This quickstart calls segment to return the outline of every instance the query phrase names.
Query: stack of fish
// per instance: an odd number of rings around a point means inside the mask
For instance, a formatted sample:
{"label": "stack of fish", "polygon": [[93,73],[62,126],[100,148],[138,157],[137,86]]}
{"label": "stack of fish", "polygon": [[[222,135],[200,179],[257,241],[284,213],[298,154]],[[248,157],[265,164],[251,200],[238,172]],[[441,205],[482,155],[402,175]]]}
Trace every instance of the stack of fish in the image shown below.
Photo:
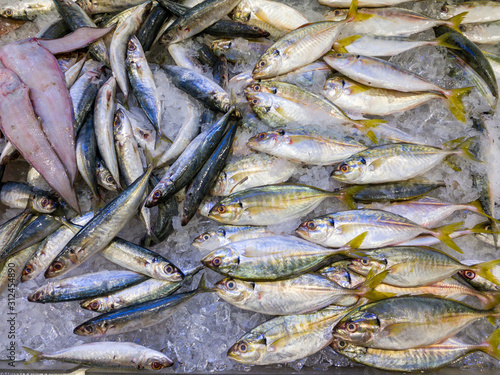
{"label": "stack of fish", "polygon": [[[189,310],[190,317],[200,316],[185,307],[200,293],[211,293],[238,308],[275,317],[249,331],[228,348],[227,356],[237,363],[256,365],[287,363],[308,357],[327,347],[356,362],[386,370],[413,371],[443,367],[474,351],[482,351],[500,361],[500,329],[493,332],[484,342],[466,343],[460,333],[480,318],[500,318],[500,258],[472,264],[451,257],[450,252],[471,253],[460,239],[472,234],[496,248],[500,222],[495,219],[495,184],[480,160],[491,160],[485,144],[495,130],[486,126],[498,109],[499,48],[484,45],[499,43],[500,3],[490,0],[443,5],[437,19],[400,6],[401,0],[329,1],[297,8],[272,0],[136,1],[5,1],[0,12],[4,17],[36,21],[42,13],[57,13],[59,19],[37,35],[0,47],[0,128],[7,141],[0,157],[1,171],[20,154],[31,166],[27,182],[3,182],[0,188],[0,203],[17,210],[18,215],[0,226],[1,291],[18,281],[39,280],[36,289],[19,287],[31,303],[79,301],[82,308],[100,313],[73,328],[74,335],[95,337],[116,335],[159,326]],[[53,359],[95,366],[160,369],[174,364],[165,354],[131,343],[93,342],[48,353],[26,348],[34,360]],[[421,48],[439,52],[449,70],[436,80],[424,62],[417,71],[403,61]],[[208,288],[203,274],[196,289],[174,294],[205,267],[226,277]],[[412,113],[425,113],[438,131],[421,136],[412,128]],[[140,245],[117,236],[128,237],[137,213],[144,225]],[[180,101],[185,123],[175,121],[165,91]],[[77,274],[97,252],[107,260],[86,274]],[[197,234],[187,259],[181,233]],[[477,214],[449,223],[456,211],[476,213],[489,221],[478,223]],[[413,10],[424,2],[409,2]],[[159,252],[174,247],[168,257]],[[51,283],[42,279],[65,276]],[[447,194],[456,204],[440,199]]]}

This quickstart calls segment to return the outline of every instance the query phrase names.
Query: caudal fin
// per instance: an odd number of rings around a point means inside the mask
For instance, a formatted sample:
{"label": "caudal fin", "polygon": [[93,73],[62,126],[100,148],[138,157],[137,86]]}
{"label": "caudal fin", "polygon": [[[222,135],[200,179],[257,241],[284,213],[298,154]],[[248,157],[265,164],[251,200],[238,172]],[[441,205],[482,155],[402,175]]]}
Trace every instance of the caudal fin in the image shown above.
{"label": "caudal fin", "polygon": [[461,34],[462,34],[462,32],[459,27],[465,17],[468,13],[469,12],[464,12],[457,15],[446,20],[448,24],[449,27],[458,32]]}
{"label": "caudal fin", "polygon": [[356,128],[365,134],[373,143],[377,144],[378,142],[377,138],[372,129],[382,124],[387,122],[386,120],[376,119],[366,119],[362,120],[351,120],[354,124]]}
{"label": "caudal fin", "polygon": [[452,151],[461,156],[465,158],[473,161],[482,163],[481,161],[477,160],[473,154],[470,149],[474,144],[477,140],[477,137],[470,137],[460,144],[454,149]]}
{"label": "caudal fin", "polygon": [[448,234],[455,232],[464,222],[455,223],[437,228],[430,233],[442,242],[454,250],[462,254],[464,253],[452,239]]}
{"label": "caudal fin", "polygon": [[500,328],[498,328],[487,338],[483,344],[481,344],[480,350],[493,357],[498,360],[500,360],[500,351],[498,347],[499,347],[500,341]]}
{"label": "caudal fin", "polygon": [[466,87],[464,88],[460,88],[448,90],[445,95],[447,100],[448,100],[449,108],[452,114],[460,121],[466,123],[466,111],[462,100],[462,96],[468,93],[473,87]]}
{"label": "caudal fin", "polygon": [[354,35],[342,39],[335,42],[333,46],[335,50],[336,51],[340,53],[349,53],[347,49],[346,50],[346,46],[348,46],[357,40],[362,36],[360,35]]}
{"label": "caudal fin", "polygon": [[42,357],[43,353],[39,351],[23,346],[23,347],[26,351],[29,354],[33,356],[27,361],[25,361],[24,365],[26,365],[40,361],[40,360],[44,358]]}
{"label": "caudal fin", "polygon": [[475,200],[477,201],[470,202],[468,205],[471,207],[470,210],[488,218],[489,220],[498,224],[500,224],[500,221],[489,215],[485,213],[479,200]]}
{"label": "caudal fin", "polygon": [[346,22],[359,21],[367,20],[368,19],[374,16],[370,14],[358,13],[358,0],[352,0],[351,6],[350,7],[346,18]]}
{"label": "caudal fin", "polygon": [[470,267],[470,269],[474,271],[478,275],[499,286],[500,286],[500,281],[491,273],[491,269],[497,267],[500,263],[500,259],[496,259],[491,261],[480,263]]}
{"label": "caudal fin", "polygon": [[448,43],[448,38],[450,38],[450,33],[446,33],[436,38],[435,44],[434,42],[433,45],[445,47],[451,49],[458,49],[460,48],[455,45]]}
{"label": "caudal fin", "polygon": [[374,272],[373,269],[368,273],[366,281],[357,288],[361,294],[361,295],[370,300],[373,301],[389,298],[396,295],[392,293],[381,292],[374,290],[377,286],[381,284],[390,271],[390,269],[384,271],[377,274],[373,276]]}

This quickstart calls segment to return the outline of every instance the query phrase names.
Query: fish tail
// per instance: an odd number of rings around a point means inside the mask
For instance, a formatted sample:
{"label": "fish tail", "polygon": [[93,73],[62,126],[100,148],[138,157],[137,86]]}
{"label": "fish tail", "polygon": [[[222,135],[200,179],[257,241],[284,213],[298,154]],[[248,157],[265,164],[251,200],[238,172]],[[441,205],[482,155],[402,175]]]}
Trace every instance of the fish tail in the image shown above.
{"label": "fish tail", "polygon": [[454,45],[447,42],[448,38],[450,37],[450,33],[446,33],[436,38],[436,42],[433,45],[440,46],[451,49],[460,49],[460,48]]}
{"label": "fish tail", "polygon": [[334,43],[334,50],[340,53],[348,53],[348,51],[345,47],[351,44],[357,40],[362,36],[360,35],[355,35],[339,40]]}
{"label": "fish tail", "polygon": [[42,358],[43,353],[40,351],[39,351],[23,346],[23,347],[28,354],[32,355],[32,356],[29,360],[25,361],[24,365],[26,365],[40,361]]}
{"label": "fish tail", "polygon": [[482,163],[481,161],[477,160],[473,154],[472,153],[470,149],[474,144],[477,140],[477,137],[470,137],[460,144],[455,148],[456,149],[451,150],[463,157],[473,161]]}
{"label": "fish tail", "polygon": [[481,345],[480,350],[493,357],[498,360],[500,360],[500,351],[498,347],[500,343],[500,328],[497,328]]}
{"label": "fish tail", "polygon": [[458,246],[452,239],[449,235],[458,229],[463,223],[462,221],[457,223],[452,223],[452,224],[440,227],[431,232],[432,235],[451,248],[460,253],[463,254],[463,252]]}
{"label": "fish tail", "polygon": [[466,121],[466,111],[462,101],[462,96],[468,93],[473,87],[464,87],[466,88],[461,88],[446,90],[445,96],[448,101],[450,111],[458,120],[465,123]]}
{"label": "fish tail", "polygon": [[381,292],[374,290],[377,286],[381,284],[390,271],[390,269],[384,271],[377,274],[373,276],[371,275],[374,273],[372,268],[367,276],[366,280],[358,289],[364,297],[370,299],[368,300],[374,301],[392,297],[396,295],[393,293],[389,293]]}
{"label": "fish tail", "polygon": [[355,250],[359,249],[367,235],[368,235],[368,231],[365,231],[354,238],[345,244],[344,246],[336,250],[347,250],[347,251],[351,250]]}
{"label": "fish tail", "polygon": [[206,278],[205,274],[202,274],[202,275],[199,282],[197,287],[196,290],[199,293],[211,292],[214,290],[211,288],[207,287],[206,282]]}
{"label": "fish tail", "polygon": [[346,18],[346,22],[359,21],[366,20],[374,16],[369,14],[358,13],[358,0],[352,0],[351,6],[350,7]]}
{"label": "fish tail", "polygon": [[476,200],[467,204],[471,206],[474,208],[470,210],[473,211],[487,218],[491,221],[497,224],[500,224],[500,221],[489,215],[485,213],[479,200]]}
{"label": "fish tail", "polygon": [[357,206],[355,202],[353,197],[356,193],[365,188],[362,186],[353,186],[348,188],[347,188],[333,192],[335,193],[335,197],[345,204],[348,208],[352,210],[357,209]]}
{"label": "fish tail", "polygon": [[356,120],[355,123],[356,128],[357,128],[365,134],[373,143],[377,144],[378,142],[377,138],[372,129],[382,124],[387,122],[386,120],[376,119],[365,119],[363,120]]}
{"label": "fish tail", "polygon": [[457,15],[446,20],[448,22],[448,26],[461,34],[462,34],[462,32],[459,27],[465,17],[468,13],[469,12],[464,12]]}
{"label": "fish tail", "polygon": [[474,272],[480,276],[497,285],[500,286],[500,281],[491,273],[491,269],[496,267],[496,266],[500,265],[500,259],[490,261],[481,263],[470,267]]}

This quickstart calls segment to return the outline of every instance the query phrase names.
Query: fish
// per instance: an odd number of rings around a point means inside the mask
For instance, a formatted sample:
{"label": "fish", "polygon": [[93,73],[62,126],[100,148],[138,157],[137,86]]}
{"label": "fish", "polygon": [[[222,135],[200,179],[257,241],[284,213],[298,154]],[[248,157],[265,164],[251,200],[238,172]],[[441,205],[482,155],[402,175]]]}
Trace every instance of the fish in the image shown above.
{"label": "fish", "polygon": [[328,53],[322,58],[330,66],[349,78],[367,86],[399,91],[404,92],[426,92],[428,91],[440,93],[446,98],[451,113],[460,121],[465,122],[465,109],[461,100],[461,97],[470,91],[471,87],[458,88],[454,89],[445,89],[393,63],[374,57],[361,56],[344,53]]}
{"label": "fish", "polygon": [[472,323],[484,317],[497,318],[500,313],[500,304],[489,310],[482,310],[476,309],[462,303],[437,297],[415,296],[411,297],[394,297],[367,304],[352,311],[339,321],[332,331],[336,340],[342,340],[369,348],[373,348],[393,350],[403,350],[432,345],[444,340],[456,334]]}
{"label": "fish", "polygon": [[0,6],[2,10],[0,11],[0,15],[8,19],[27,20],[32,21],[38,16],[47,14],[56,8],[52,0],[29,0],[21,2],[8,0],[2,2]]}
{"label": "fish", "polygon": [[220,55],[212,68],[212,72],[213,76],[215,82],[220,85],[223,89],[227,90],[228,83],[229,79],[229,74],[228,61],[225,55]]}
{"label": "fish", "polygon": [[[225,276],[247,281],[266,281],[286,279],[295,276],[314,271],[322,266],[324,262],[335,260],[331,258],[342,250],[328,249],[293,236],[267,236],[269,237],[256,238],[230,243],[211,252],[201,259],[203,265]],[[366,234],[362,234],[346,245],[344,249],[359,248]]]}
{"label": "fish", "polygon": [[152,207],[168,199],[189,183],[197,172],[201,169],[205,161],[217,146],[227,127],[234,108],[233,106],[231,109],[208,129],[197,136],[168,169],[159,182],[146,199],[145,204],[146,207]]}
{"label": "fish", "polygon": [[467,344],[455,338],[451,338],[439,343],[425,347],[403,350],[388,350],[368,348],[348,343],[343,340],[333,340],[331,346],[336,352],[356,362],[383,370],[408,372],[413,371],[423,371],[437,369],[448,365],[473,352],[481,351],[491,356],[496,359],[500,359],[500,352],[498,349],[500,331],[496,330],[483,342],[479,344]]}
{"label": "fish", "polygon": [[[475,201],[468,203],[460,204],[456,204],[445,202],[436,198],[426,196],[417,200],[389,204],[382,207],[383,210],[400,215],[416,223],[425,227],[432,227],[439,223],[458,210],[465,210],[477,213],[495,221],[497,220],[484,213],[479,201]],[[371,208],[369,205],[367,208]]]}
{"label": "fish", "polygon": [[[435,26],[446,25],[458,31],[459,26],[466,15],[465,12],[447,19],[437,19],[431,18],[410,9],[395,7],[387,8],[367,8],[359,10],[358,14],[362,16],[372,16],[369,18],[360,18],[347,24],[342,31],[343,35],[375,34],[386,36],[407,36],[428,30]],[[330,17],[331,20],[340,21],[346,18],[347,10],[338,9],[332,12],[334,17]]]}
{"label": "fish", "polygon": [[467,1],[457,4],[451,4],[445,3],[440,10],[440,18],[447,18],[466,12],[467,13],[462,21],[463,24],[476,23],[482,23],[500,20],[500,4],[494,1]]}
{"label": "fish", "polygon": [[[12,70],[5,68],[0,68],[0,126],[3,134],[23,156],[45,179],[58,194],[72,207],[78,211],[79,207],[77,198],[72,185],[72,181],[64,165],[50,144],[34,111],[29,96],[31,91]],[[71,124],[72,132],[74,126]]]}
{"label": "fish", "polygon": [[228,357],[239,363],[254,365],[263,365],[290,362],[312,355],[325,347],[333,340],[332,328],[350,309],[343,307],[329,307],[319,311],[307,314],[283,316],[276,317],[261,324],[242,336],[228,350]]}
{"label": "fish", "polygon": [[93,115],[91,112],[78,134],[76,148],[78,170],[80,174],[93,194],[95,202],[99,202],[100,198],[98,190],[97,181],[96,161],[97,155],[97,144],[94,127]]}
{"label": "fish", "polygon": [[254,187],[279,183],[287,181],[294,173],[298,169],[295,163],[274,156],[257,153],[245,156],[239,160],[227,164],[217,178],[215,182],[210,190],[210,194],[218,196],[225,196]]}
{"label": "fish", "polygon": [[178,281],[174,281],[160,280],[151,278],[137,284],[101,297],[95,297],[85,300],[80,303],[81,307],[93,311],[102,313],[120,309],[128,306],[135,305],[140,303],[165,297],[171,295],[188,281],[198,272],[204,267],[200,265],[194,269],[185,272],[185,278]]}
{"label": "fish", "polygon": [[469,24],[460,25],[460,30],[467,39],[474,43],[487,44],[496,44],[500,42],[500,21],[495,21],[487,23]]}
{"label": "fish", "polygon": [[100,154],[113,178],[116,184],[120,186],[119,168],[114,143],[113,123],[116,107],[115,97],[116,93],[116,80],[114,76],[111,76],[100,88],[97,95],[94,108],[94,126],[98,149]]}
{"label": "fish", "polygon": [[11,182],[3,182],[0,188],[0,203],[9,207],[12,208],[28,209],[36,213],[42,213],[49,214],[55,212],[58,207],[58,200],[51,193],[35,188],[23,183]]}
{"label": "fish", "polygon": [[113,291],[122,289],[145,280],[145,276],[129,271],[118,270],[114,271],[104,271],[76,276],[45,284],[40,287],[27,297],[28,301],[41,303],[52,302],[58,302],[84,299],[93,296],[105,294]]}
{"label": "fish", "polygon": [[82,344],[50,353],[44,353],[25,347],[23,348],[34,357],[26,362],[27,364],[36,362],[45,359],[76,363],[89,366],[106,367],[159,370],[173,365],[173,361],[164,354],[160,352],[134,343],[126,342],[110,342],[102,341]]}
{"label": "fish", "polygon": [[242,0],[233,10],[230,15],[232,19],[248,23],[259,27],[271,33],[274,38],[280,37],[289,32],[309,23],[309,20],[301,13],[289,5],[274,1],[262,0]]}
{"label": "fish", "polygon": [[94,254],[106,247],[125,225],[136,212],[143,200],[149,177],[152,171],[152,166],[150,166],[147,171],[132,184],[127,187],[124,191],[94,216],[92,220],[83,227],[66,245],[58,256],[53,261],[45,273],[45,277],[48,278],[59,276],[82,264],[87,259]]}
{"label": "fish", "polygon": [[234,225],[254,225],[259,226],[277,224],[306,215],[319,205],[323,200],[333,197],[338,197],[336,193],[330,192],[310,186],[298,184],[287,184],[283,183],[270,185],[260,186],[248,189],[229,195],[218,202],[210,211],[208,217],[220,223]]}
{"label": "fish", "polygon": [[21,276],[22,272],[23,264],[34,254],[38,247],[38,244],[34,244],[23,249],[11,255],[7,256],[5,260],[0,263],[0,293],[3,293],[4,290],[9,287],[12,288],[13,285],[15,285]]}
{"label": "fish", "polygon": [[[55,39],[60,38],[70,33],[71,29],[67,23],[62,18],[50,24],[45,28],[40,31],[35,37],[46,39]],[[55,5],[53,1],[51,3]],[[25,2],[21,3],[25,5]]]}
{"label": "fish", "polygon": [[446,41],[446,37],[439,37],[433,40],[417,40],[401,37],[393,37],[387,36],[362,34],[364,35],[355,35],[338,40],[333,45],[334,50],[341,53],[348,53],[352,54],[376,57],[387,56],[392,56],[423,46],[441,46],[451,48],[457,48]]}
{"label": "fish", "polygon": [[170,12],[164,8],[161,4],[157,3],[152,8],[136,35],[138,39],[141,46],[143,47],[144,51],[149,51],[161,29],[161,28],[170,15]]}
{"label": "fish", "polygon": [[70,68],[64,73],[67,88],[70,89],[71,87],[76,81],[79,76],[86,61],[86,57],[84,57]]}
{"label": "fish", "polygon": [[118,185],[105,165],[103,160],[97,157],[96,162],[96,167],[97,179],[98,185],[103,187],[107,190],[112,191],[118,191]]}
{"label": "fish", "polygon": [[356,153],[366,149],[367,147],[360,143],[347,137],[334,137],[326,135],[322,135],[317,132],[307,129],[280,129],[261,133],[249,139],[247,146],[257,151],[266,153],[300,163],[318,165],[329,165],[337,163]]}
{"label": "fish", "polygon": [[412,239],[420,234],[429,234],[437,238],[451,248],[460,253],[463,252],[448,235],[463,223],[456,223],[434,229],[425,228],[399,215],[380,210],[358,210],[341,211],[303,222],[296,230],[296,235],[320,245],[333,248],[342,246],[362,233],[367,232],[366,237],[360,247],[362,249],[370,249],[392,245]]}
{"label": "fish", "polygon": [[387,297],[385,295],[372,292],[373,288],[384,278],[386,274],[379,274],[374,280],[370,280],[354,289],[346,289],[322,276],[314,274],[304,274],[290,279],[279,281],[273,281],[251,282],[229,278],[218,281],[214,286],[215,292],[218,296],[227,302],[242,309],[270,315],[293,315],[313,312],[330,305],[341,306],[351,306],[356,304],[360,299],[367,298],[371,300]]}
{"label": "fish", "polygon": [[380,249],[368,250],[359,250],[349,254],[353,258],[348,266],[348,268],[362,275],[368,275],[371,270],[378,272],[389,271],[383,282],[390,285],[401,287],[416,287],[431,284],[445,279],[454,275],[458,272],[469,276],[468,279],[473,279],[477,274],[491,282],[500,285],[500,283],[491,272],[491,269],[499,265],[500,260],[495,260],[471,266],[464,265],[454,258],[445,253],[432,248],[416,247],[406,247],[389,247]]}
{"label": "fish", "polygon": [[[140,26],[143,22],[152,6],[152,2],[147,1],[140,6],[128,17],[120,24],[117,27],[112,37],[109,49],[109,57],[110,65],[117,83],[124,96],[124,103],[127,103],[128,99],[129,89],[126,67],[127,45],[131,36],[132,36],[139,30]],[[156,117],[153,121],[157,121]]]}
{"label": "fish", "polygon": [[[408,0],[360,0],[357,4],[361,7],[379,7],[392,6],[408,2]],[[352,0],[319,0],[318,2],[323,5],[331,7],[345,8],[349,8],[351,4]]]}
{"label": "fish", "polygon": [[230,152],[239,123],[234,123],[229,128],[221,140],[219,144],[194,178],[186,191],[186,197],[184,200],[181,216],[181,225],[187,225],[188,223],[195,214],[203,199],[208,193],[211,186],[224,166]]}
{"label": "fish", "polygon": [[448,150],[425,145],[406,143],[401,143],[382,145],[371,148],[353,155],[337,165],[332,173],[331,177],[336,180],[347,183],[368,184],[401,181],[416,177],[427,172],[437,166],[449,155],[459,155],[465,158],[475,160],[474,156],[470,153],[469,149],[474,142],[474,138],[469,138],[454,148]]}
{"label": "fish", "polygon": [[[189,9],[187,13],[179,17],[174,21],[160,38],[160,43],[167,44],[176,43],[195,35],[202,31],[227,15],[239,2],[239,0],[206,0],[201,3]],[[169,1],[160,0],[160,4],[168,3]]]}
{"label": "fish", "polygon": [[212,251],[229,243],[238,241],[276,235],[265,227],[251,226],[220,226],[218,229],[202,233],[193,240],[192,245],[202,251]]}
{"label": "fish", "polygon": [[354,113],[366,115],[385,116],[406,111],[417,107],[435,99],[444,100],[444,97],[440,94],[432,92],[403,92],[392,90],[367,86],[340,75],[335,75],[326,81],[322,92],[326,99],[349,113]]}
{"label": "fish", "polygon": [[224,90],[212,80],[193,70],[171,65],[161,65],[162,69],[169,77],[174,85],[209,107],[217,111],[220,111],[224,113],[228,112],[230,105],[230,98],[226,91]]}
{"label": "fish", "polygon": [[4,222],[0,227],[0,253],[3,253],[3,249],[5,249],[15,239],[22,229],[27,222],[32,218],[33,214],[28,211],[23,211],[23,212],[12,218]]}
{"label": "fish", "polygon": [[202,277],[197,288],[188,292],[180,293],[150,301],[143,302],[139,304],[122,308],[116,311],[112,311],[102,314],[79,325],[72,331],[79,336],[89,336],[98,337],[123,333],[159,324],[177,311],[189,300],[201,292],[207,292],[205,284],[204,277]]}

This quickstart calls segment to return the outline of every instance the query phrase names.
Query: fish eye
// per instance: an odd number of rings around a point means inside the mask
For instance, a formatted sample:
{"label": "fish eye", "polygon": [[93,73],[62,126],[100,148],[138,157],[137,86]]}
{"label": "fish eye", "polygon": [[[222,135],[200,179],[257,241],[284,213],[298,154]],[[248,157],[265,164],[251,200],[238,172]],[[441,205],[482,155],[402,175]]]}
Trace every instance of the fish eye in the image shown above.
{"label": "fish eye", "polygon": [[466,278],[471,280],[475,278],[476,274],[471,270],[465,270],[463,271],[462,272],[462,276],[464,276]]}
{"label": "fish eye", "polygon": [[233,281],[228,281],[226,285],[229,290],[234,290],[236,286],[236,283]]}
{"label": "fish eye", "polygon": [[369,264],[369,260],[364,258],[362,260],[361,258],[361,263],[366,266],[367,265]]}
{"label": "fish eye", "polygon": [[248,350],[248,345],[244,342],[243,342],[238,345],[238,350],[242,353],[246,353]]}
{"label": "fish eye", "polygon": [[306,223],[306,227],[311,230],[315,230],[317,227],[316,223],[314,221],[310,221]]}
{"label": "fish eye", "polygon": [[173,273],[174,272],[174,268],[170,265],[168,265],[164,267],[164,271],[169,274]]}
{"label": "fish eye", "polygon": [[83,326],[83,330],[86,331],[84,332],[89,334],[93,333],[93,327],[89,325],[85,325],[87,326]]}
{"label": "fish eye", "polygon": [[277,134],[281,136],[284,136],[285,135],[285,131],[286,130],[280,129],[276,131]]}
{"label": "fish eye", "polygon": [[29,264],[27,265],[26,266],[23,271],[23,275],[28,275],[33,272],[33,267]]}
{"label": "fish eye", "polygon": [[334,11],[334,15],[337,16],[341,15],[342,12],[340,12],[342,11],[338,9]]}
{"label": "fish eye", "polygon": [[217,207],[217,211],[221,214],[225,213],[226,211],[226,207],[222,205],[221,205]]}
{"label": "fish eye", "polygon": [[106,182],[110,184],[113,184],[114,180],[111,176],[109,176],[106,178]]}
{"label": "fish eye", "polygon": [[89,307],[93,310],[98,310],[99,306],[100,308],[100,303],[97,301],[95,301],[91,303]]}
{"label": "fish eye", "polygon": [[460,32],[461,31],[463,32],[466,31],[466,27],[463,25],[459,25]]}
{"label": "fish eye", "polygon": [[259,84],[255,84],[253,87],[253,90],[258,92],[261,91],[261,86]]}
{"label": "fish eye", "polygon": [[208,234],[204,234],[202,237],[203,240],[206,241],[209,239],[210,239],[210,235]]}
{"label": "fish eye", "polygon": [[491,224],[490,226],[489,224],[485,226],[485,230],[491,231],[490,230],[492,229]]}
{"label": "fish eye", "polygon": [[347,323],[346,329],[350,332],[355,332],[357,329],[357,324],[353,323],[349,323],[348,325]]}
{"label": "fish eye", "polygon": [[217,267],[221,265],[222,264],[222,260],[221,257],[216,257],[212,260],[211,264]]}
{"label": "fish eye", "polygon": [[259,31],[259,28],[256,26],[251,27],[252,30]]}
{"label": "fish eye", "polygon": [[131,51],[135,51],[137,48],[135,44],[135,43],[130,42],[128,46],[128,50]]}
{"label": "fish eye", "polygon": [[341,172],[345,173],[349,171],[349,166],[346,164],[342,164],[339,169]]}
{"label": "fish eye", "polygon": [[255,106],[259,104],[261,102],[257,99],[252,99],[251,103]]}
{"label": "fish eye", "polygon": [[12,9],[7,9],[5,10],[5,14],[8,18],[9,17],[13,16],[13,12]]}
{"label": "fish eye", "polygon": [[348,344],[344,341],[342,340],[338,342],[338,348],[340,349],[344,349],[347,345]]}
{"label": "fish eye", "polygon": [[154,200],[155,199],[159,199],[160,198],[162,194],[160,190],[156,190],[153,195]]}
{"label": "fish eye", "polygon": [[343,54],[342,53],[338,53],[333,56],[336,58],[342,58],[343,56]]}
{"label": "fish eye", "polygon": [[265,61],[261,61],[259,64],[259,66],[263,67],[267,64],[266,63]]}
{"label": "fish eye", "polygon": [[151,368],[154,370],[158,370],[162,368],[164,366],[158,361],[153,361],[151,364]]}
{"label": "fish eye", "polygon": [[41,203],[42,207],[46,207],[49,203],[49,200],[47,198],[43,198],[41,201]]}
{"label": "fish eye", "polygon": [[33,296],[33,300],[38,301],[41,297],[41,292],[40,291],[36,292]]}
{"label": "fish eye", "polygon": [[257,138],[259,140],[263,140],[265,139],[267,134],[264,132],[259,134],[258,133]]}
{"label": "fish eye", "polygon": [[59,271],[63,269],[63,265],[60,261],[56,261],[55,263],[54,261],[53,268],[54,270]]}
{"label": "fish eye", "polygon": [[443,5],[441,8],[441,12],[446,13],[450,12],[449,11],[449,9],[447,5]]}

